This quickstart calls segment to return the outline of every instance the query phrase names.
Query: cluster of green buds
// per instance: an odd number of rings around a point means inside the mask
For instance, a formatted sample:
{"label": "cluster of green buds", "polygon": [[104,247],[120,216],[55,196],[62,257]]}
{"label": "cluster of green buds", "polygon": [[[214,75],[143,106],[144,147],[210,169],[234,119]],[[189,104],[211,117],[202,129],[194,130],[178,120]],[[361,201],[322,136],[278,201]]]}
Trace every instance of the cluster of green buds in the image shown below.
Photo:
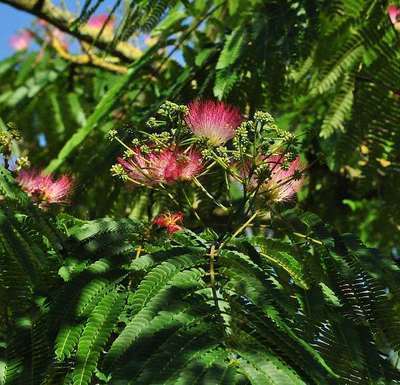
{"label": "cluster of green buds", "polygon": [[29,168],[31,165],[30,161],[29,161],[28,157],[24,156],[22,156],[18,158],[16,162],[16,171],[20,171],[20,170]]}
{"label": "cluster of green buds", "polygon": [[7,126],[0,129],[0,150],[4,155],[8,156],[10,155],[12,151],[12,147],[13,143],[20,140],[21,139],[21,135],[20,134],[13,123],[8,123]]}
{"label": "cluster of green buds", "polygon": [[166,125],[164,120],[158,120],[154,117],[150,117],[146,122],[146,126],[151,129],[158,129],[161,127],[165,127],[165,125]]}
{"label": "cluster of green buds", "polygon": [[128,180],[128,176],[125,170],[121,164],[114,164],[111,168],[110,170],[113,177],[116,177],[122,180],[122,181],[126,181]]}
{"label": "cluster of green buds", "polygon": [[269,179],[271,175],[271,169],[268,165],[267,163],[260,163],[255,169],[254,173],[258,180],[262,182]]}
{"label": "cluster of green buds", "polygon": [[250,145],[251,143],[249,139],[249,130],[252,130],[252,124],[247,121],[241,123],[241,124],[237,129],[232,143],[234,148],[239,154],[246,150]]}
{"label": "cluster of green buds", "polygon": [[225,164],[229,164],[230,162],[230,155],[227,147],[223,146],[219,146],[217,147],[216,147],[215,151],[221,161],[222,160]]}
{"label": "cluster of green buds", "polygon": [[118,131],[116,129],[112,129],[108,131],[107,135],[107,139],[111,140],[109,141],[114,141],[118,134]]}
{"label": "cluster of green buds", "polygon": [[178,116],[183,116],[187,113],[188,109],[186,105],[181,105],[174,103],[170,101],[166,101],[159,107],[158,112],[157,110],[158,115],[168,118],[172,119]]}
{"label": "cluster of green buds", "polygon": [[125,149],[123,156],[124,158],[128,158],[134,155],[134,151],[131,149]]}
{"label": "cluster of green buds", "polygon": [[294,151],[290,150],[286,151],[285,156],[285,158],[289,164],[290,163],[293,162],[297,157],[299,154],[297,150],[297,149],[292,150]]}
{"label": "cluster of green buds", "polygon": [[237,128],[233,142],[233,155],[235,159],[240,159],[246,156],[246,154],[253,157],[261,153],[266,154],[281,150],[288,147],[288,141],[292,144],[294,136],[288,132],[278,128],[273,118],[269,113],[258,111],[254,114],[253,119],[245,121]]}
{"label": "cluster of green buds", "polygon": [[149,134],[148,139],[150,142],[155,144],[155,146],[165,146],[172,142],[172,137],[171,133],[164,131],[160,133],[155,133]]}
{"label": "cluster of green buds", "polygon": [[256,111],[254,115],[254,121],[256,124],[259,123],[263,126],[263,128],[273,129],[277,130],[278,128],[274,119],[271,114],[267,113],[268,112]]}

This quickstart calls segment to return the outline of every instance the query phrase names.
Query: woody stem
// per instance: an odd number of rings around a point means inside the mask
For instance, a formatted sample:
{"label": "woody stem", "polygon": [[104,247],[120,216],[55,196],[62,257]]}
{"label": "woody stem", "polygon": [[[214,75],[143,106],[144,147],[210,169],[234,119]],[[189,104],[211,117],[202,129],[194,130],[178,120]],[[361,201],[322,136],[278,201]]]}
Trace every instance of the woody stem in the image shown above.
{"label": "woody stem", "polygon": [[212,245],[211,248],[209,255],[210,259],[210,279],[212,294],[214,303],[217,309],[219,310],[218,298],[215,283],[215,257],[217,254],[217,252],[214,245]]}

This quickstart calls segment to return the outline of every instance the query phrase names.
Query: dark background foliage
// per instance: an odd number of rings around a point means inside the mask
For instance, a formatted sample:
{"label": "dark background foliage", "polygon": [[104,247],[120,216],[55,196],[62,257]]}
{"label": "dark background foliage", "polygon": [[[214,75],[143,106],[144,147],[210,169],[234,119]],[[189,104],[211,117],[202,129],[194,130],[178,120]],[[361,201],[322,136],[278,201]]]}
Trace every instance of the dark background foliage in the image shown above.
{"label": "dark background foliage", "polygon": [[[35,60],[37,53],[18,54],[3,61],[1,68],[2,83],[1,115],[4,122],[13,122],[23,133],[23,145],[36,165],[47,166],[52,159],[58,158],[49,168],[72,171],[79,180],[75,210],[81,210],[92,219],[119,208],[120,187],[112,184],[107,172],[118,151],[105,140],[105,133],[113,126],[123,127],[126,131],[144,128],[144,122],[165,98],[184,103],[196,97],[217,97],[239,106],[248,114],[258,109],[266,109],[277,117],[280,125],[297,133],[304,143],[305,156],[309,163],[309,182],[301,197],[301,204],[319,214],[328,222],[345,231],[356,233],[369,245],[377,246],[389,254],[398,244],[397,213],[397,121],[398,107],[397,84],[398,36],[386,13],[386,4],[376,1],[231,1],[225,2],[142,2],[132,6],[121,21],[117,39],[153,30],[159,48],[144,52],[142,58],[130,64],[132,73],[122,76],[64,61],[48,50],[40,61]],[[96,4],[85,4],[78,25],[96,11]],[[47,145],[40,148],[37,137],[45,135]],[[94,198],[100,190],[107,195],[99,202]],[[95,144],[97,153],[90,150]]]}

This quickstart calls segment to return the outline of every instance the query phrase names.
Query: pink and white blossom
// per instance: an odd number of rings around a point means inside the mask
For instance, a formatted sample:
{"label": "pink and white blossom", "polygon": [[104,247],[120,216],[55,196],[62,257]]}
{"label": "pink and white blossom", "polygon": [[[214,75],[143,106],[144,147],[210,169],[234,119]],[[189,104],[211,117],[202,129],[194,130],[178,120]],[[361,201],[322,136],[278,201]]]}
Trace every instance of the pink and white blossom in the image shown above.
{"label": "pink and white blossom", "polygon": [[180,151],[176,152],[176,164],[172,167],[176,168],[175,175],[177,175],[178,180],[185,181],[189,181],[199,174],[203,171],[203,159],[200,153],[195,150],[191,150],[187,152]]}
{"label": "pink and white blossom", "polygon": [[60,47],[66,51],[68,50],[69,44],[67,34],[66,34],[59,29],[52,26],[45,20],[43,19],[39,19],[35,22],[45,30],[47,37],[46,35],[45,41],[51,41],[49,42],[56,40]]}
{"label": "pink and white blossom", "polygon": [[16,51],[19,51],[26,50],[29,46],[31,42],[33,37],[31,32],[27,30],[22,30],[10,37],[10,44],[12,48]]}
{"label": "pink and white blossom", "polygon": [[292,161],[287,169],[283,169],[283,156],[279,155],[274,155],[266,159],[271,170],[271,178],[267,183],[272,196],[278,201],[285,201],[293,198],[300,189],[304,181],[304,177],[296,178],[296,173],[301,172],[301,166],[300,157],[298,156]]}
{"label": "pink and white blossom", "polygon": [[237,128],[242,123],[242,117],[239,110],[237,108],[222,102],[208,100],[206,101],[197,101],[191,102],[188,106],[188,112],[186,116],[185,121],[195,135],[207,138],[212,145],[222,145],[233,137]]}
{"label": "pink and white blossom", "polygon": [[110,19],[108,14],[98,14],[100,15],[95,15],[90,17],[87,23],[88,28],[96,31],[100,31],[103,27],[105,25],[103,32],[107,34],[111,34],[113,31],[115,22],[115,18],[111,15]]}
{"label": "pink and white blossom", "polygon": [[388,6],[387,11],[389,17],[392,23],[395,24],[398,20],[398,18],[400,14],[400,9],[395,6],[396,5],[392,5],[394,4]]}
{"label": "pink and white blossom", "polygon": [[[301,188],[305,178],[301,175],[299,179],[298,174],[302,173],[302,167],[299,155],[291,162],[287,168],[283,167],[284,163],[284,156],[279,154],[277,155],[261,156],[253,165],[247,164],[241,169],[240,173],[244,180],[248,178],[247,183],[249,189],[253,191],[257,190],[257,193],[265,194],[272,200],[278,202],[291,200]],[[261,165],[266,165],[269,170],[269,175],[263,179],[256,175],[254,170]]]}
{"label": "pink and white blossom", "polygon": [[49,24],[46,20],[40,18],[36,20],[36,23],[41,27],[46,28],[50,25]]}
{"label": "pink and white blossom", "polygon": [[72,190],[72,180],[69,176],[64,175],[57,179],[54,176],[33,170],[21,170],[16,179],[21,188],[37,203],[44,207],[53,204],[67,203]]}
{"label": "pink and white blossom", "polygon": [[67,35],[57,28],[55,28],[49,33],[51,33],[51,37],[52,39],[56,39],[63,49],[67,51],[69,46]]}
{"label": "pink and white blossom", "polygon": [[388,6],[387,11],[389,18],[393,25],[396,30],[400,31],[400,8],[399,8],[392,4]]}
{"label": "pink and white blossom", "polygon": [[179,181],[187,181],[192,179],[203,170],[202,157],[196,150],[191,150],[186,152],[177,147],[171,147],[161,150],[152,150],[151,148],[149,153],[145,154],[138,148],[132,149],[133,155],[126,159],[119,158],[118,162],[125,170],[132,181],[142,185],[153,186],[161,183],[170,184]]}

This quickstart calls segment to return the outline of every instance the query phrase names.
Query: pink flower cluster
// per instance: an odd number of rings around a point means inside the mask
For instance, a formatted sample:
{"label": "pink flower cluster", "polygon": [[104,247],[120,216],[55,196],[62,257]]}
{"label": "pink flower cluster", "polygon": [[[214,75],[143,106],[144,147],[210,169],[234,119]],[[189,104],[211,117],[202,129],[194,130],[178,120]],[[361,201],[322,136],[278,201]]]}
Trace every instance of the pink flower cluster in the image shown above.
{"label": "pink flower cluster", "polygon": [[235,135],[235,131],[242,121],[242,117],[240,111],[234,107],[224,103],[210,100],[205,101],[194,101],[188,105],[188,112],[185,119],[187,124],[195,135],[201,136],[207,138],[212,145],[220,145],[225,143]]}
{"label": "pink flower cluster", "polygon": [[253,174],[254,170],[252,170],[249,164],[242,168],[241,173],[243,178],[249,177],[250,179],[248,184],[250,189],[253,190],[258,189],[258,191],[267,193],[270,198],[276,202],[287,201],[294,197],[295,195],[300,189],[304,181],[302,176],[299,180],[295,177],[297,173],[302,171],[300,157],[296,157],[295,161],[292,161],[287,169],[282,168],[284,161],[283,155],[271,155],[269,156],[260,156],[255,165],[266,164],[270,171],[270,176],[264,180],[261,180]]}
{"label": "pink flower cluster", "polygon": [[[131,181],[139,185],[154,186],[161,184],[170,184],[180,181],[190,181],[204,170],[203,159],[199,152],[193,149],[185,150],[175,145],[171,145],[166,148],[158,150],[151,146],[149,152],[144,153],[138,148],[132,149],[132,155],[126,159],[118,157],[118,162],[126,172]],[[279,201],[290,200],[299,190],[303,182],[301,175],[301,166],[299,157],[290,163],[288,169],[284,168],[284,154],[267,156],[260,155],[255,162],[250,162],[238,166],[239,175],[246,180],[249,190],[266,193],[272,200]],[[219,102],[207,100],[209,101],[196,101],[189,104],[187,113],[185,117],[185,121],[195,135],[206,137],[211,145],[222,145],[235,136],[236,130],[242,122],[242,117],[239,110],[229,105]],[[254,173],[254,168],[263,164],[270,170],[264,181],[261,176]]]}
{"label": "pink flower cluster", "polygon": [[103,27],[105,25],[104,29],[104,33],[109,34],[113,32],[115,21],[114,17],[110,17],[110,20],[108,14],[98,14],[100,15],[95,15],[89,18],[89,19],[87,23],[87,27],[94,30],[100,31]]}
{"label": "pink flower cluster", "polygon": [[71,194],[72,186],[72,181],[70,177],[64,175],[57,179],[51,175],[47,175],[42,172],[40,172],[33,170],[25,171],[20,171],[16,179],[21,188],[36,202],[40,204],[43,207],[53,204],[67,203],[69,195]]}
{"label": "pink flower cluster", "polygon": [[183,229],[180,225],[183,222],[184,216],[182,212],[177,212],[173,213],[167,212],[169,213],[164,213],[159,215],[153,220],[153,224],[166,229],[166,231],[170,234],[172,234]]}
{"label": "pink flower cluster", "polygon": [[12,48],[16,51],[19,51],[26,50],[29,46],[31,42],[33,37],[31,32],[27,30],[22,30],[10,37],[10,44]]}
{"label": "pink flower cluster", "polygon": [[133,155],[127,159],[118,158],[118,162],[125,170],[130,178],[135,182],[142,185],[153,186],[161,183],[170,184],[179,181],[186,181],[192,179],[202,171],[203,167],[201,155],[196,150],[191,150],[186,152],[179,148],[173,146],[160,150],[152,150],[147,154],[143,154],[139,148],[132,149]]}

